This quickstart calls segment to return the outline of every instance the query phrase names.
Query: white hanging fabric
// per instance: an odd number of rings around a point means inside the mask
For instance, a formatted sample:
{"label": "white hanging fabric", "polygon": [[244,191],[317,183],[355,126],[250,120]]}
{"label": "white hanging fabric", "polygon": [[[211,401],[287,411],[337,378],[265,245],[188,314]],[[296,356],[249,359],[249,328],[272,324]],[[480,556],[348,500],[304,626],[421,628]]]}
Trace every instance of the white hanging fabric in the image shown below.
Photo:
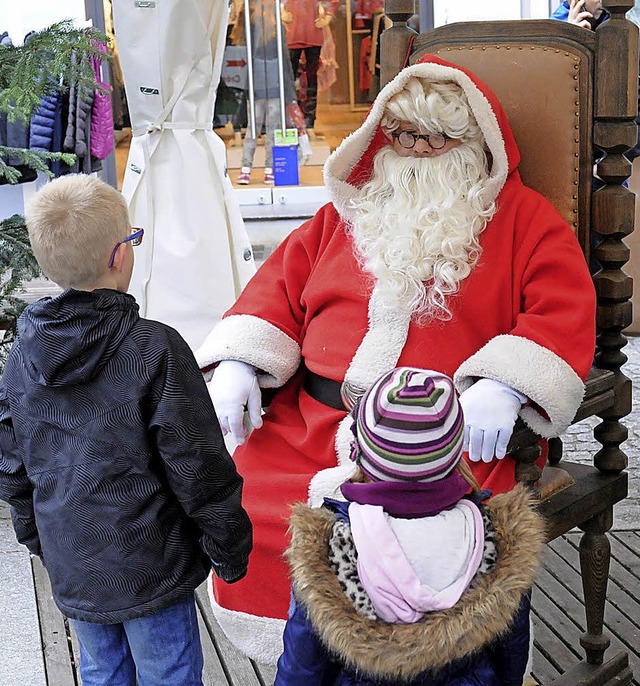
{"label": "white hanging fabric", "polygon": [[226,309],[232,304],[255,271],[251,247],[227,172],[225,145],[212,129],[216,87],[220,78],[227,25],[228,7],[226,0],[113,0],[114,23],[133,133],[122,191],[129,204],[132,225],[145,228],[145,240],[138,248],[130,292],[139,303],[142,316],[164,322],[177,329],[195,352]]}

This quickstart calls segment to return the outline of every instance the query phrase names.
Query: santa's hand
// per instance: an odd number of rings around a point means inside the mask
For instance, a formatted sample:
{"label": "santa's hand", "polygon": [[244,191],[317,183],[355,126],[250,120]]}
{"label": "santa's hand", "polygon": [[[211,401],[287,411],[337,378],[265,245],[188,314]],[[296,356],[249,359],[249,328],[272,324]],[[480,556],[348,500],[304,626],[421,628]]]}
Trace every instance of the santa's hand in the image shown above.
{"label": "santa's hand", "polygon": [[246,407],[251,427],[258,428],[262,426],[261,410],[261,392],[257,381],[255,368],[251,365],[240,361],[232,360],[224,360],[219,363],[208,386],[210,396],[224,435],[231,433],[238,445],[243,444],[247,433],[244,424],[244,412]]}
{"label": "santa's hand", "polygon": [[460,401],[463,411],[465,424],[464,449],[468,451],[471,462],[491,462],[494,458],[503,459],[521,406],[527,400],[525,396],[503,383],[492,379],[481,379],[460,395]]}

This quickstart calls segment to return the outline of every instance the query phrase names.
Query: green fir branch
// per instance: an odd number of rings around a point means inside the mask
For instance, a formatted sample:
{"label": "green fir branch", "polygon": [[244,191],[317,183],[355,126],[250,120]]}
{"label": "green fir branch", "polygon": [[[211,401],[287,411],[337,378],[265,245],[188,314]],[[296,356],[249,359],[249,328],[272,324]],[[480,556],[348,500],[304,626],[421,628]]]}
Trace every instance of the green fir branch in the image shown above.
{"label": "green fir branch", "polygon": [[[68,165],[73,165],[76,159],[74,154],[63,152],[52,152],[10,147],[0,145],[0,180],[5,180],[12,184],[18,183],[22,175],[13,165],[17,164],[27,166],[35,171],[45,173],[50,179],[55,175],[51,172],[47,163],[49,161],[62,161]],[[5,161],[11,159],[11,164]]]}
{"label": "green fir branch", "polygon": [[2,154],[0,152],[0,180],[6,180],[10,184],[17,184],[22,176],[21,172],[13,167],[5,163],[2,158]]}
{"label": "green fir branch", "polygon": [[93,28],[74,29],[72,20],[63,20],[31,36],[24,46],[0,46],[0,111],[7,113],[10,122],[19,121],[26,124],[44,96],[55,91],[66,91],[71,83],[77,83],[81,94],[97,89],[106,92],[95,80],[89,56],[93,55],[102,60],[109,60],[110,56],[104,53],[97,47],[96,42],[106,44],[108,39],[104,34]]}
{"label": "green fir branch", "polygon": [[0,273],[2,277],[0,288],[0,303],[4,303],[4,298],[20,289],[20,285],[23,281],[32,279],[41,275],[41,270],[31,249],[25,218],[17,213],[8,218],[0,221]]}
{"label": "green fir branch", "polygon": [[17,320],[27,304],[19,295],[24,294],[23,283],[29,280],[43,275],[31,249],[24,217],[16,214],[0,222],[0,371],[3,366],[10,347],[14,343],[17,327]]}

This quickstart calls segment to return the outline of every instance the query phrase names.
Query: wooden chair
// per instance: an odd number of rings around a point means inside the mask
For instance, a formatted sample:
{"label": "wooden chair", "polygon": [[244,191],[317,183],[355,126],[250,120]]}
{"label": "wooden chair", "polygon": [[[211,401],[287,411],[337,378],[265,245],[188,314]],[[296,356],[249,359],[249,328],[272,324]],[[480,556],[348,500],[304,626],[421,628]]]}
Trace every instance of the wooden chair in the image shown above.
{"label": "wooden chair", "polygon": [[[413,0],[385,0],[385,13],[394,24],[382,35],[382,86],[395,76],[409,55],[411,64],[428,52],[472,70],[494,90],[507,112],[522,155],[520,170],[524,182],[549,198],[576,232],[587,259],[595,258],[603,268],[593,276],[597,292],[597,346],[585,398],[573,422],[595,415],[602,419],[593,434],[602,447],[594,454],[593,466],[563,462],[561,439],[550,441],[550,464],[541,475],[534,462],[539,454],[537,437],[523,425],[518,425],[509,449],[518,460],[516,478],[540,489],[540,509],[548,521],[549,541],[577,526],[584,532],[579,544],[587,630],[579,639],[587,658],[552,683],[564,686],[631,683],[632,675],[626,652],[604,661],[610,639],[602,633],[611,548],[606,533],[613,524],[613,505],[627,496],[627,457],[620,447],[627,437],[627,430],[620,420],[631,412],[631,382],[622,371],[626,339],[622,332],[631,322],[632,280],[622,269],[630,254],[622,239],[634,229],[634,195],[623,185],[632,170],[623,153],[635,145],[638,77],[638,34],[636,26],[625,19],[625,12],[633,6],[632,0],[607,0],[603,4],[611,15],[594,33],[560,21],[546,20],[472,22],[446,25],[419,36],[405,25],[413,10]],[[606,185],[592,193],[594,149],[603,155],[596,172]],[[553,485],[558,475],[565,476],[560,491]],[[601,239],[591,256],[594,233]]]}

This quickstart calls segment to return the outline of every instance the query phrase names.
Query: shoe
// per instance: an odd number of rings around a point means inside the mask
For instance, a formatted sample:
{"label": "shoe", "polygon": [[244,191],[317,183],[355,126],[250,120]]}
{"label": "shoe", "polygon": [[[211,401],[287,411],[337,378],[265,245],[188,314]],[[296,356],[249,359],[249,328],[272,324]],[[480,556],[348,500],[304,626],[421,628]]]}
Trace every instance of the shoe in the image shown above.
{"label": "shoe", "polygon": [[264,177],[264,183],[267,184],[273,184],[274,182],[274,177],[273,170],[270,168],[265,168]]}
{"label": "shoe", "polygon": [[250,182],[250,177],[251,169],[246,167],[242,167],[239,175],[237,179],[237,183],[241,185],[248,185]]}

